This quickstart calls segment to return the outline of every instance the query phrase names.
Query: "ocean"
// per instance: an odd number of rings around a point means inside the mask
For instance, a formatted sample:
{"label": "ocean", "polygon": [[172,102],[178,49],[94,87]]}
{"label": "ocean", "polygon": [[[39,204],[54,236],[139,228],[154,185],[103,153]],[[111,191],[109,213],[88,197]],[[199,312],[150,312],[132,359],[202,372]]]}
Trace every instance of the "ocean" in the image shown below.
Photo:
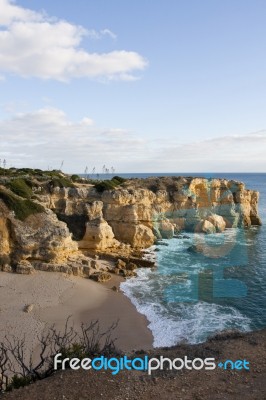
{"label": "ocean", "polygon": [[[241,331],[249,331],[266,327],[266,314],[265,310],[266,296],[266,174],[252,173],[223,173],[219,174],[193,173],[186,174],[182,173],[160,174],[117,174],[124,177],[138,177],[179,175],[184,176],[199,176],[209,178],[225,178],[245,182],[246,188],[260,191],[259,211],[264,226],[245,229],[228,229],[222,233],[211,235],[199,235],[192,233],[185,234],[184,238],[175,238],[168,240],[164,240],[158,245],[153,246],[150,250],[155,257],[157,268],[153,269],[142,268],[138,270],[138,276],[128,280],[121,284],[121,289],[136,307],[138,311],[146,316],[149,322],[149,327],[154,335],[154,347],[171,346],[181,342],[196,343],[205,341],[208,337],[224,330],[237,329]],[[212,255],[189,252],[189,248],[198,241],[202,242],[212,250]]]}

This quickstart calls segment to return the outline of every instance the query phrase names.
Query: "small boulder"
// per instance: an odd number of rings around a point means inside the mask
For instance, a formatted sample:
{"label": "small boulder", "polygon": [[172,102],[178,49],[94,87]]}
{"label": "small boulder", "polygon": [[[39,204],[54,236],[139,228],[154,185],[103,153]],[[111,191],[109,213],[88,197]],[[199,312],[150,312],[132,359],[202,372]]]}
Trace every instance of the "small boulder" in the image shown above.
{"label": "small boulder", "polygon": [[216,229],[214,225],[209,221],[205,219],[205,220],[200,221],[197,225],[195,229],[195,232],[200,232],[208,234],[211,234],[216,233]]}
{"label": "small boulder", "polygon": [[33,310],[34,306],[34,304],[27,304],[29,305],[25,305],[24,310],[25,313],[29,313]]}
{"label": "small boulder", "polygon": [[92,268],[89,266],[83,266],[83,276],[87,276],[88,277],[90,276],[92,272]]}
{"label": "small boulder", "polygon": [[81,263],[82,261],[82,265],[89,266],[90,266],[91,260],[89,259],[82,259]]}
{"label": "small boulder", "polygon": [[120,259],[118,259],[116,263],[116,267],[120,269],[125,269],[127,264],[126,263],[126,262]]}
{"label": "small boulder", "polygon": [[193,253],[203,253],[203,246],[201,245],[192,245],[186,249],[188,250],[186,251]]}
{"label": "small boulder", "polygon": [[[58,271],[66,274],[71,275],[73,273],[72,269],[73,268],[67,265],[60,265]],[[57,272],[55,268],[51,266],[49,270],[48,268],[48,271],[55,272]]]}
{"label": "small boulder", "polygon": [[91,275],[90,274],[90,279],[92,279],[97,282],[101,282],[101,283],[109,281],[111,278],[112,277],[110,273],[106,272],[96,272]]}
{"label": "small boulder", "polygon": [[98,270],[100,266],[99,263],[95,260],[91,260],[91,267],[97,270],[97,268]]}
{"label": "small boulder", "polygon": [[12,272],[13,271],[11,266],[8,264],[4,264],[2,267],[2,271],[5,272]]}
{"label": "small boulder", "polygon": [[213,215],[208,216],[206,220],[212,223],[216,229],[217,232],[222,232],[224,231],[226,227],[226,223],[223,217],[215,214],[211,214]]}
{"label": "small boulder", "polygon": [[23,274],[30,274],[34,273],[35,270],[34,269],[30,262],[26,260],[22,260],[17,264],[16,269],[16,273]]}
{"label": "small boulder", "polygon": [[169,222],[171,221],[165,220],[161,220],[159,224],[159,228],[162,238],[166,239],[170,239],[173,238],[174,232],[174,227],[172,223]]}
{"label": "small boulder", "polygon": [[135,263],[131,262],[129,262],[126,266],[126,270],[131,271],[133,271],[137,269],[138,267]]}
{"label": "small boulder", "polygon": [[137,275],[135,271],[128,270],[122,269],[124,270],[120,270],[120,275],[125,278],[127,278],[136,277]]}
{"label": "small boulder", "polygon": [[72,272],[74,276],[80,276],[82,273],[83,272],[83,268],[75,265],[72,265],[71,268],[72,268]]}
{"label": "small boulder", "polygon": [[115,268],[113,271],[114,274],[119,275],[120,273],[120,269],[119,268]]}

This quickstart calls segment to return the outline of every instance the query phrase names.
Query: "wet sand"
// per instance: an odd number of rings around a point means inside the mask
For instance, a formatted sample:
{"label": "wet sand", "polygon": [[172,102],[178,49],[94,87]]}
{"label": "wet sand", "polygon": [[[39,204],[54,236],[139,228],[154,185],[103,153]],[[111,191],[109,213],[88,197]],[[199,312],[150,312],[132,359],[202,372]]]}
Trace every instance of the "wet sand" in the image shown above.
{"label": "wet sand", "polygon": [[145,350],[152,349],[153,337],[151,332],[147,327],[148,322],[145,316],[137,312],[136,308],[130,301],[121,291],[115,292],[111,289],[114,285],[118,288],[122,278],[114,276],[112,280],[102,285],[108,290],[108,296],[99,306],[81,313],[81,320],[86,321],[93,319],[99,319],[101,327],[104,329],[108,328],[113,322],[118,321],[118,326],[115,333],[117,347],[124,351],[138,350],[142,349]]}

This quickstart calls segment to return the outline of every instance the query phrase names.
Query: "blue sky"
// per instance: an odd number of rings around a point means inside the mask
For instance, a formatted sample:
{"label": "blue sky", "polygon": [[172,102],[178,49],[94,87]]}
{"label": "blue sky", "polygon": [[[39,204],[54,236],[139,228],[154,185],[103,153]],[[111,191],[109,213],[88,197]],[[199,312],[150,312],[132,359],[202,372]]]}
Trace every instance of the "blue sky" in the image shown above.
{"label": "blue sky", "polygon": [[0,0],[0,158],[8,160],[8,165],[59,168],[63,159],[65,172],[82,172],[86,166],[101,171],[103,165],[112,166],[119,172],[196,172],[265,171],[266,131],[266,27],[265,23],[266,1],[250,0],[197,1],[161,0],[107,0],[45,1],[19,0],[15,2]]}

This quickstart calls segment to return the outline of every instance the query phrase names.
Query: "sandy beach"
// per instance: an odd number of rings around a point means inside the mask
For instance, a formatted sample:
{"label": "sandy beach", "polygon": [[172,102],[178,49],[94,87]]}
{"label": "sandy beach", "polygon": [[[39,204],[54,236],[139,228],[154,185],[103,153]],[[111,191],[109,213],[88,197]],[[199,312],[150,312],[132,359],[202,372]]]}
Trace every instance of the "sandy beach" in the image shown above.
{"label": "sandy beach", "polygon": [[[134,349],[152,349],[153,336],[147,326],[147,321],[145,317],[138,313],[128,298],[124,296],[122,292],[117,292],[111,289],[114,285],[118,288],[121,278],[115,277],[107,284],[100,284],[84,278],[57,273],[36,271],[33,275],[24,275],[0,272],[0,341],[8,334],[20,338],[24,335],[28,348],[33,348],[37,343],[37,336],[41,334],[46,327],[54,324],[59,329],[63,328],[66,320],[69,315],[77,328],[81,322],[87,323],[98,318],[101,330],[107,329],[114,321],[120,320],[114,333],[114,337],[117,338],[116,343],[118,348],[125,351],[130,351]],[[32,310],[28,313],[24,311],[26,305],[32,305]]]}

